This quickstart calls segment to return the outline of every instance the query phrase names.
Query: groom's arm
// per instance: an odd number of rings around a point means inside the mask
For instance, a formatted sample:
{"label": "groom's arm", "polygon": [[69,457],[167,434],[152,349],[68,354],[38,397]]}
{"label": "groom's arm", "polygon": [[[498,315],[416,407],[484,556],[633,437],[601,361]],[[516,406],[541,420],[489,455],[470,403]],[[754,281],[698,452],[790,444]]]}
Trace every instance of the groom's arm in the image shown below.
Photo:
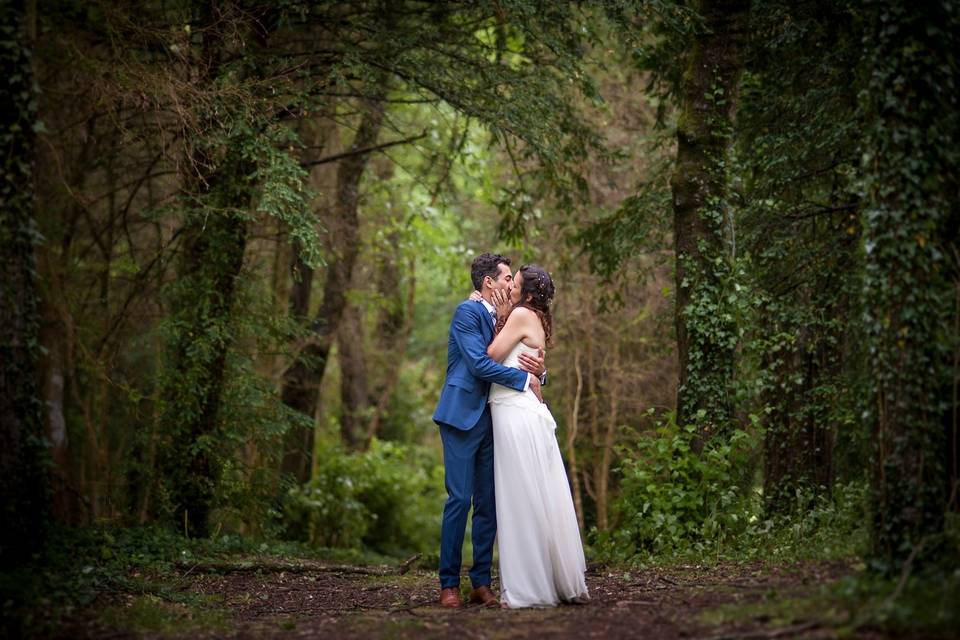
{"label": "groom's arm", "polygon": [[472,312],[467,305],[462,304],[455,312],[453,320],[453,335],[466,364],[472,375],[488,382],[494,382],[519,391],[525,391],[530,374],[515,368],[503,366],[488,356],[486,350],[487,346],[483,338],[479,323],[487,320],[479,316],[479,312]]}

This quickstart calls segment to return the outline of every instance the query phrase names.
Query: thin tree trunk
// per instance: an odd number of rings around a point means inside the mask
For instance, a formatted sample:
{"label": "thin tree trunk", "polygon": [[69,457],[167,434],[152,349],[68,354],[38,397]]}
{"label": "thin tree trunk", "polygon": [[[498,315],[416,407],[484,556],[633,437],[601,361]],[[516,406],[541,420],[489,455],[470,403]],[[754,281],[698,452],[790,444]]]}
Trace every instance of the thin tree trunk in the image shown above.
{"label": "thin tree trunk", "polygon": [[579,421],[580,403],[583,387],[583,378],[580,360],[580,350],[574,347],[574,368],[576,379],[576,384],[566,445],[569,464],[569,474],[576,513],[581,534],[582,537],[585,531],[582,492],[579,478],[576,451],[576,441],[579,429]]}
{"label": "thin tree trunk", "polygon": [[698,446],[715,433],[727,428],[731,419],[729,384],[732,377],[736,332],[733,317],[726,312],[724,287],[731,274],[731,257],[724,238],[729,225],[729,214],[725,205],[727,190],[725,165],[746,43],[749,0],[701,0],[698,11],[704,18],[704,27],[696,36],[681,90],[681,113],[677,130],[677,161],[671,181],[673,197],[676,288],[675,319],[680,370],[677,403],[677,420],[680,425],[694,424],[698,426]]}
{"label": "thin tree trunk", "polygon": [[[332,247],[328,257],[322,304],[311,326],[312,338],[283,376],[282,400],[289,407],[315,420],[318,406],[320,385],[324,375],[328,355],[339,326],[346,300],[346,290],[351,278],[359,247],[359,220],[358,215],[359,185],[369,158],[368,153],[345,156],[338,168],[334,222],[337,226],[329,230],[336,239],[336,246]],[[309,428],[295,427],[290,429],[286,438],[282,469],[301,483],[310,479],[315,428],[312,423]],[[385,79],[381,78],[378,93],[369,100],[350,150],[368,147],[376,142],[384,118],[384,106],[382,101]]]}
{"label": "thin tree trunk", "polygon": [[609,407],[605,417],[605,426],[601,443],[601,458],[599,468],[594,471],[597,477],[597,509],[598,529],[606,532],[609,528],[609,494],[610,472],[612,465],[617,426],[619,421],[620,386],[619,382],[621,374],[620,364],[621,360],[619,341],[614,339],[607,354],[609,374],[606,389],[609,395]]}

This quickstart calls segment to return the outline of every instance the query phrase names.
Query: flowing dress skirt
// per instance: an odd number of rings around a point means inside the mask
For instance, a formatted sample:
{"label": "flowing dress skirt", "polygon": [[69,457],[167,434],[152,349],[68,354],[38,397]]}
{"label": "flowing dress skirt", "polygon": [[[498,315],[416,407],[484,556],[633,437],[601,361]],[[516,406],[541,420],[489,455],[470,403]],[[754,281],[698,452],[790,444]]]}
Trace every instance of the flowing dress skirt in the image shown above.
{"label": "flowing dress skirt", "polygon": [[584,576],[585,561],[578,524],[567,477],[555,433],[556,423],[547,406],[539,402],[532,391],[519,392],[493,384],[490,397],[494,437],[494,463],[501,597],[509,607],[554,606],[560,602],[586,602],[589,598]]}

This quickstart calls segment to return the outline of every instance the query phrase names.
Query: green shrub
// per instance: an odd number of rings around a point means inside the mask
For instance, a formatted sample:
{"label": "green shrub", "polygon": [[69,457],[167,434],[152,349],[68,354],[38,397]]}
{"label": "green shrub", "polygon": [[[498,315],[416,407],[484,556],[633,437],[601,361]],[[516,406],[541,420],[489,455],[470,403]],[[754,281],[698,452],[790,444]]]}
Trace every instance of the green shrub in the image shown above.
{"label": "green shrub", "polygon": [[366,547],[385,554],[400,555],[415,551],[430,551],[437,547],[444,495],[443,470],[436,456],[421,448],[374,440],[366,452],[347,454],[339,444],[325,445],[318,454],[318,466],[314,478],[308,484],[290,489],[284,507],[287,534],[316,546],[348,548]]}
{"label": "green shrub", "polygon": [[797,490],[790,506],[774,518],[765,515],[760,487],[755,487],[755,465],[762,434],[751,435],[737,429],[728,440],[708,443],[699,456],[691,448],[695,428],[680,429],[669,419],[653,433],[643,434],[632,448],[623,452],[620,491],[611,507],[614,525],[608,532],[593,532],[597,552],[603,559],[615,561],[644,561],[654,558],[693,556],[699,559],[776,559],[780,560],[848,558],[864,552],[866,541],[867,483],[862,480],[837,485],[831,490]]}
{"label": "green shrub", "polygon": [[747,461],[756,444],[745,432],[737,430],[726,442],[708,444],[699,456],[691,448],[695,428],[680,429],[670,420],[658,429],[655,437],[642,437],[631,451],[626,452],[620,469],[622,476],[619,494],[612,507],[615,525],[608,533],[596,534],[600,554],[621,560],[688,550],[703,552],[745,531],[755,510],[749,491],[742,488]]}

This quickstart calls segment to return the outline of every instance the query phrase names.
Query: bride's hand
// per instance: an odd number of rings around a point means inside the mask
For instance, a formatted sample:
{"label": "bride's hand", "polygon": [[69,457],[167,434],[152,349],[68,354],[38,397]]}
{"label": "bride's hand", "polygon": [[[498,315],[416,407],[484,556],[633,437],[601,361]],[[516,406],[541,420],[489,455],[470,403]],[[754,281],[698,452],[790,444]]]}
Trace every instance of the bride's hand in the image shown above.
{"label": "bride's hand", "polygon": [[469,300],[474,301],[480,301],[482,300],[482,296],[479,291],[474,290],[469,296]]}
{"label": "bride's hand", "polygon": [[510,312],[512,308],[512,303],[510,299],[509,293],[503,290],[493,290],[492,295],[492,303],[495,309],[498,320],[506,317]]}

